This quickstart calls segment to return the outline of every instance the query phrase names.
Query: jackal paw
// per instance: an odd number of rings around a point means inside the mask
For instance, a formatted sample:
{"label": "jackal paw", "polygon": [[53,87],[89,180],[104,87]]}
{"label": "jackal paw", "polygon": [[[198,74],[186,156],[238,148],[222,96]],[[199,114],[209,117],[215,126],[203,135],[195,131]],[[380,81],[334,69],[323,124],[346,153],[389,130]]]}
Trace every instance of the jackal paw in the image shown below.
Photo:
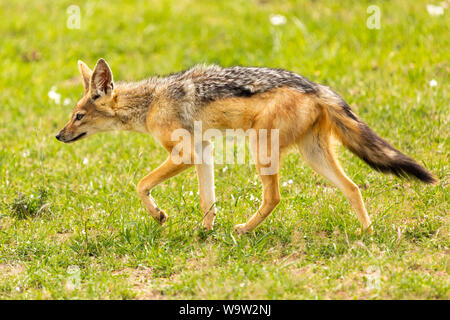
{"label": "jackal paw", "polygon": [[202,224],[202,230],[206,232],[206,231],[210,231],[213,230],[213,226],[211,223],[210,225]]}
{"label": "jackal paw", "polygon": [[359,235],[363,234],[364,233],[369,234],[373,234],[373,228],[371,224],[369,227],[363,229],[359,228],[357,229],[356,234]]}
{"label": "jackal paw", "polygon": [[235,225],[234,230],[236,233],[240,235],[240,234],[244,234],[248,232],[247,227],[246,229],[245,224],[237,224],[239,225]]}
{"label": "jackal paw", "polygon": [[213,228],[216,212],[214,211],[210,211],[204,215],[202,223],[202,227],[203,231],[211,231]]}
{"label": "jackal paw", "polygon": [[213,230],[214,221],[214,217],[213,219],[209,219],[203,220],[202,225],[202,229],[205,231],[209,231]]}
{"label": "jackal paw", "polygon": [[156,221],[161,225],[163,225],[166,221],[168,217],[168,215],[162,210],[158,208],[157,209],[158,214],[155,218]]}

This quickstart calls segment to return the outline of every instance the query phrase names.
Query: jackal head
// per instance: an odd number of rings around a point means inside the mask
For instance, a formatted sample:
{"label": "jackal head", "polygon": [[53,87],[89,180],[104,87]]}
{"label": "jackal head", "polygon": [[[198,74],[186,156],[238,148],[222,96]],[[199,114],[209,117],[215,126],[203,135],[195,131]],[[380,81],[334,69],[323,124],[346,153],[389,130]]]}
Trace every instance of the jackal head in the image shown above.
{"label": "jackal head", "polygon": [[84,87],[84,93],[81,99],[78,101],[69,121],[60,132],[56,135],[56,139],[65,143],[70,143],[84,138],[97,132],[108,131],[116,129],[120,122],[116,116],[114,109],[116,101],[114,94],[114,87],[112,71],[104,59],[99,59],[93,71],[82,61],[78,61],[79,70],[82,76]]}

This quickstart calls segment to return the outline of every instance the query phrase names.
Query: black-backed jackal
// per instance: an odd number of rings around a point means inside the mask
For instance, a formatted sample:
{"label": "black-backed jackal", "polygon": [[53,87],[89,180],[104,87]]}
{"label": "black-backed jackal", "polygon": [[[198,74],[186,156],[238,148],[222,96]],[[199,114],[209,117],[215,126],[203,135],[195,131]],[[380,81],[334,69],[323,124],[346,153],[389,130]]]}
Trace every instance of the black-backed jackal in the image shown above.
{"label": "black-backed jackal", "polygon": [[[171,154],[178,141],[171,140],[171,133],[175,130],[182,128],[192,133],[194,121],[201,121],[203,130],[214,129],[277,130],[279,158],[290,146],[297,146],[304,160],[315,170],[339,188],[350,201],[364,230],[372,231],[372,225],[363,202],[359,188],[346,176],[333,153],[331,138],[336,137],[346,147],[376,170],[401,176],[412,176],[426,183],[436,183],[435,177],[412,159],[396,149],[375,133],[356,115],[342,98],[328,87],[314,83],[299,75],[282,69],[239,67],[197,66],[191,69],[163,77],[156,77],[132,83],[114,83],[111,70],[104,60],[100,58],[93,71],[83,61],[78,63],[84,85],[84,95],[77,104],[70,120],[55,138],[66,143],[85,138],[97,132],[115,130],[129,130],[153,134],[169,153],[167,160],[138,183],[137,192],[147,210],[155,220],[162,224],[167,220],[167,214],[158,207],[149,193],[155,186],[194,165],[197,171],[201,207],[204,215],[203,226],[207,230],[212,229],[215,214],[214,169],[213,160],[200,163],[175,161]],[[254,159],[263,187],[263,197],[261,206],[247,222],[236,226],[236,231],[241,234],[255,229],[274,209],[280,201],[278,169],[270,174],[261,174],[262,169],[272,164],[262,161],[258,157]],[[210,141],[202,141],[200,148],[210,148]],[[268,153],[274,152],[268,143]]]}

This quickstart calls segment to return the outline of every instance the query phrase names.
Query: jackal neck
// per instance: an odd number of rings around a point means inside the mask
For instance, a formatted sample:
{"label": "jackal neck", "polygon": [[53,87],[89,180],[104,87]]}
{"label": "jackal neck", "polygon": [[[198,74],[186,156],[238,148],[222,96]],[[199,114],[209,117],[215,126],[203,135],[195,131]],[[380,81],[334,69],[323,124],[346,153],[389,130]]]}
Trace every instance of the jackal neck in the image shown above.
{"label": "jackal neck", "polygon": [[141,132],[146,132],[146,117],[153,98],[157,83],[156,79],[147,79],[139,82],[121,83],[117,83],[115,89],[116,109],[116,113],[119,118],[122,125],[122,130],[136,131]]}

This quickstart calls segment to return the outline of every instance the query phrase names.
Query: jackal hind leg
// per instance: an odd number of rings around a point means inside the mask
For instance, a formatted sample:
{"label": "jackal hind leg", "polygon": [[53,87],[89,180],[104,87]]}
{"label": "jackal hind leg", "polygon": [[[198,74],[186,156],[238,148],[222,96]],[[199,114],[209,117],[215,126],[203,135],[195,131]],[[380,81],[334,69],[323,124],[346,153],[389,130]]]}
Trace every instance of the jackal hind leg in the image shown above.
{"label": "jackal hind leg", "polygon": [[362,198],[361,193],[358,187],[351,179],[347,177],[333,153],[333,150],[330,144],[330,136],[325,133],[311,132],[310,134],[306,135],[298,145],[303,158],[313,169],[339,188],[348,199],[356,213],[363,230],[370,232],[374,231]]}
{"label": "jackal hind leg", "polygon": [[178,174],[192,166],[192,164],[187,164],[183,163],[177,164],[170,157],[156,169],[142,179],[140,181],[137,186],[137,191],[139,196],[150,215],[159,223],[162,225],[167,219],[167,214],[157,206],[153,198],[150,193],[153,188],[167,179],[172,177]]}

